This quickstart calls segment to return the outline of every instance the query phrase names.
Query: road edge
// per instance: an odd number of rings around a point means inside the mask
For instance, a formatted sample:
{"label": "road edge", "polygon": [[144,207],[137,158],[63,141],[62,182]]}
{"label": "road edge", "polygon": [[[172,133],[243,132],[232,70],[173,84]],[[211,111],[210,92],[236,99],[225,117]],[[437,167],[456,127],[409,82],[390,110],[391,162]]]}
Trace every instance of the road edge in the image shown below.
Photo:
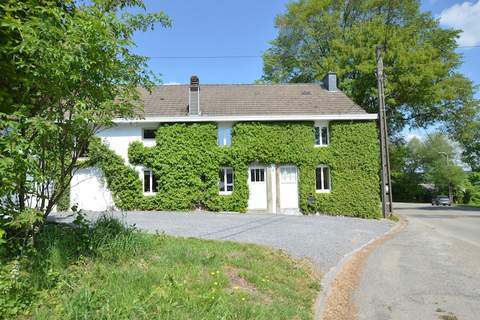
{"label": "road edge", "polygon": [[[364,254],[366,253],[365,257],[368,257],[373,251],[377,247],[382,243],[388,240],[405,229],[408,224],[408,220],[403,216],[399,215],[399,221],[392,225],[390,229],[384,233],[372,239],[358,248],[344,255],[338,264],[330,269],[323,277],[320,283],[321,285],[321,290],[314,304],[314,319],[319,320],[323,320],[325,313],[329,306],[329,300],[336,292],[338,290],[335,286],[335,281],[342,276],[342,273],[347,273],[346,267],[349,264],[355,263],[356,257],[360,256],[360,253]],[[350,289],[347,295],[343,294],[344,298],[350,300],[354,291]],[[360,273],[357,277],[360,278]]]}

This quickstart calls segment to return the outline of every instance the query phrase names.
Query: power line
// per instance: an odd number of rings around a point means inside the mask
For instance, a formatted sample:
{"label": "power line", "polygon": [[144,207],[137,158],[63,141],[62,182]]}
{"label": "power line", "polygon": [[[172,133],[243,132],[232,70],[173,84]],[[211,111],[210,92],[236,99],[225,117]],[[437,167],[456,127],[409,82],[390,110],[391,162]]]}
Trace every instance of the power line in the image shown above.
{"label": "power line", "polygon": [[[198,60],[205,59],[254,59],[263,58],[263,55],[211,55],[209,56],[150,56],[147,58],[154,59],[163,59],[167,60],[172,59],[170,60],[179,59],[200,59]],[[480,45],[474,45],[470,46],[461,46],[457,47],[457,49],[468,48],[476,48],[480,47]]]}
{"label": "power line", "polygon": [[224,55],[222,56],[151,56],[148,58],[155,59],[227,59],[246,58],[261,58],[264,56],[260,55]]}

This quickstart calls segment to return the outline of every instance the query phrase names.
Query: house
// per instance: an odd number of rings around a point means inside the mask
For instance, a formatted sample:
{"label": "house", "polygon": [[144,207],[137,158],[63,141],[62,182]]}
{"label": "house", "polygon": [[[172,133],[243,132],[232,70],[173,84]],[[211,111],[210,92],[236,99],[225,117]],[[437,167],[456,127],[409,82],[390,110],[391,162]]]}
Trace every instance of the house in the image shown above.
{"label": "house", "polygon": [[[142,119],[116,119],[116,126],[102,130],[99,134],[105,148],[102,162],[80,170],[73,177],[70,193],[70,204],[86,210],[132,209],[147,210],[181,210],[202,209],[218,211],[250,211],[289,214],[310,213],[316,212],[366,217],[379,217],[379,162],[376,123],[377,115],[368,113],[337,88],[336,73],[328,73],[322,83],[294,84],[261,84],[201,85],[197,76],[192,76],[189,85],[159,85],[150,92],[141,90],[144,112]],[[116,169],[108,167],[116,162]]]}

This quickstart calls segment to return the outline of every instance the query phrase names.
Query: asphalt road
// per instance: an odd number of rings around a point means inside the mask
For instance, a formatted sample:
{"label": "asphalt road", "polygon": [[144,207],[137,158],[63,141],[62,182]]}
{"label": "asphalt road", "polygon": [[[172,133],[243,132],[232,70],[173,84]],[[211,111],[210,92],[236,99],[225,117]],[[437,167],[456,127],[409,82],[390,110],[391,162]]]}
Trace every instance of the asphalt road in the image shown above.
{"label": "asphalt road", "polygon": [[396,213],[405,216],[409,223],[404,231],[382,245],[373,252],[366,263],[359,286],[353,297],[358,311],[358,319],[364,320],[391,319],[399,320],[406,319],[421,319],[476,320],[480,319],[480,209],[467,208],[433,207],[429,204],[411,204],[397,203],[394,207]]}

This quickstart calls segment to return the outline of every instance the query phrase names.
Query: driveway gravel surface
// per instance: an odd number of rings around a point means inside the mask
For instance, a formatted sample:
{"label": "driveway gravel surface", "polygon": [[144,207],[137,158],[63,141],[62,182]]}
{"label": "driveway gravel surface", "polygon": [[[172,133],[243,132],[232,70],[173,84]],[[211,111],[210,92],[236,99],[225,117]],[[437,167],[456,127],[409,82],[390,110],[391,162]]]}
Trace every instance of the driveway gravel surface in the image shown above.
{"label": "driveway gravel surface", "polygon": [[[293,256],[300,258],[308,258],[317,266],[320,272],[325,273],[338,264],[345,255],[367,243],[372,239],[387,232],[393,224],[390,220],[368,220],[356,218],[339,217],[319,215],[315,216],[295,216],[256,214],[185,212],[110,212],[109,215],[115,216],[129,224],[150,232],[164,232],[169,235],[220,240],[228,240],[265,245],[284,250]],[[73,216],[58,213],[51,215],[50,220],[70,222]],[[87,212],[88,219],[95,219],[105,213]]]}

